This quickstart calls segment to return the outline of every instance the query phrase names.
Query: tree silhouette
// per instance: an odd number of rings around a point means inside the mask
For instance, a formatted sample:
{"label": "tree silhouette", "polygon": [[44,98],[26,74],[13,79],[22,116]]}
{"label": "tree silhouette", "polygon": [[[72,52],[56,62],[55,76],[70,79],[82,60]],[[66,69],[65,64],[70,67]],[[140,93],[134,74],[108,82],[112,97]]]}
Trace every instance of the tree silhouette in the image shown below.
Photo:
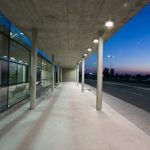
{"label": "tree silhouette", "polygon": [[115,72],[113,68],[110,70],[110,74],[112,78],[113,77]]}
{"label": "tree silhouette", "polygon": [[104,68],[103,74],[105,78],[106,76],[106,78],[109,77],[109,69],[108,68]]}

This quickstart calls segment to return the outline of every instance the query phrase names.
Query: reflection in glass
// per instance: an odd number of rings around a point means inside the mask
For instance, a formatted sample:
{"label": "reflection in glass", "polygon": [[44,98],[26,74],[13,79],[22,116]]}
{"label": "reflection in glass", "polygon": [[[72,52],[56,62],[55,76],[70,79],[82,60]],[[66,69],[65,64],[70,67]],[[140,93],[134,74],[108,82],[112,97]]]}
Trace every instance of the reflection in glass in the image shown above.
{"label": "reflection in glass", "polygon": [[26,82],[26,66],[22,65],[18,65],[18,76],[17,74],[18,80],[17,79],[18,83],[21,82]]}
{"label": "reflection in glass", "polygon": [[3,35],[4,34],[0,34],[0,57],[4,59],[7,59],[8,57],[8,37]]}
{"label": "reflection in glass", "polygon": [[21,84],[9,86],[9,97],[8,102],[9,106],[13,105],[18,102],[21,101],[26,98],[29,97],[29,84],[28,83],[24,83],[22,84]]}
{"label": "reflection in glass", "polygon": [[30,60],[30,56],[28,50],[23,47],[19,45],[15,42],[11,40],[10,43],[10,60],[13,61],[28,65],[29,65]]}
{"label": "reflection in glass", "polygon": [[17,81],[17,64],[15,63],[10,63],[9,66],[9,84],[15,84]]}
{"label": "reflection in glass", "polygon": [[0,111],[2,111],[6,109],[7,107],[7,87],[0,87]]}
{"label": "reflection in glass", "polygon": [[8,62],[6,61],[0,60],[0,85],[7,85],[8,83]]}

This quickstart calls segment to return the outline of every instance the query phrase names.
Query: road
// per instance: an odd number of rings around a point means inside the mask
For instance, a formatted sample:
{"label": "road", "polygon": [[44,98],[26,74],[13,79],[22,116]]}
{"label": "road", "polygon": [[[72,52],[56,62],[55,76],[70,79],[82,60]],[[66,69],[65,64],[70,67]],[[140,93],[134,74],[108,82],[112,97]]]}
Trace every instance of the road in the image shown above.
{"label": "road", "polygon": [[[148,112],[150,112],[150,88],[144,86],[139,84],[140,83],[129,84],[131,83],[122,83],[110,81],[104,81],[103,84],[103,91],[114,96],[131,104],[143,109]],[[96,81],[88,80],[86,80],[86,83],[94,87],[96,87]]]}

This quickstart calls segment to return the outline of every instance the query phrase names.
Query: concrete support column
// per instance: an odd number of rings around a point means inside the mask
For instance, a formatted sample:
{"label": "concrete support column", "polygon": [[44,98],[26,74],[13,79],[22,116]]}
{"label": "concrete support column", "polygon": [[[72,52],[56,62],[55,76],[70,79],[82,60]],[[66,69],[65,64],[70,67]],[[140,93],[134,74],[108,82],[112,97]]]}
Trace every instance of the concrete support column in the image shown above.
{"label": "concrete support column", "polygon": [[103,78],[103,37],[102,34],[99,38],[98,49],[98,53],[97,58],[98,56],[97,61],[97,90],[96,105],[96,109],[98,110],[102,110],[102,92]]}
{"label": "concrete support column", "polygon": [[31,57],[31,63],[30,78],[30,109],[34,109],[36,104],[36,76],[37,72],[36,74],[37,70],[36,72],[37,68],[37,53],[36,48],[37,46],[38,32],[36,29],[33,29],[32,32],[32,42]]}
{"label": "concrete support column", "polygon": [[84,84],[85,72],[85,58],[83,58],[82,61],[82,81],[81,88],[81,92],[84,92]]}
{"label": "concrete support column", "polygon": [[60,80],[60,66],[58,64],[57,69],[57,82],[59,86]]}
{"label": "concrete support column", "polygon": [[74,69],[75,71],[75,83],[76,85],[76,81],[77,77],[76,79],[77,74],[76,69],[76,65]]}
{"label": "concrete support column", "polygon": [[52,92],[54,90],[55,78],[55,70],[54,59],[54,55],[52,55],[52,90],[51,88]]}
{"label": "concrete support column", "polygon": [[79,86],[79,65],[77,65],[77,86]]}
{"label": "concrete support column", "polygon": [[61,70],[60,75],[60,81],[62,85],[62,66],[61,68],[60,72]]}

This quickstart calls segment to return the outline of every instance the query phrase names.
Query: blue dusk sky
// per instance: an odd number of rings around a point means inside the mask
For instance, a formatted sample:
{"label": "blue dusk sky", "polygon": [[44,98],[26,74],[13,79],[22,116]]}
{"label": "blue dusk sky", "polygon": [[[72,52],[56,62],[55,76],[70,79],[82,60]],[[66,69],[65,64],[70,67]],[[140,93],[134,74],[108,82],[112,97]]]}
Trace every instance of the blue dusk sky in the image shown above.
{"label": "blue dusk sky", "polygon": [[[119,73],[138,74],[138,73],[143,74],[150,74],[150,4],[146,5],[141,11],[126,24],[115,34],[104,44],[104,67],[108,67],[109,69],[110,64],[110,60],[108,59],[108,55],[109,55],[113,56],[111,60],[112,68],[114,68],[115,72]],[[86,61],[86,72],[92,72],[92,73],[96,72],[97,60],[97,52],[94,52]]]}

